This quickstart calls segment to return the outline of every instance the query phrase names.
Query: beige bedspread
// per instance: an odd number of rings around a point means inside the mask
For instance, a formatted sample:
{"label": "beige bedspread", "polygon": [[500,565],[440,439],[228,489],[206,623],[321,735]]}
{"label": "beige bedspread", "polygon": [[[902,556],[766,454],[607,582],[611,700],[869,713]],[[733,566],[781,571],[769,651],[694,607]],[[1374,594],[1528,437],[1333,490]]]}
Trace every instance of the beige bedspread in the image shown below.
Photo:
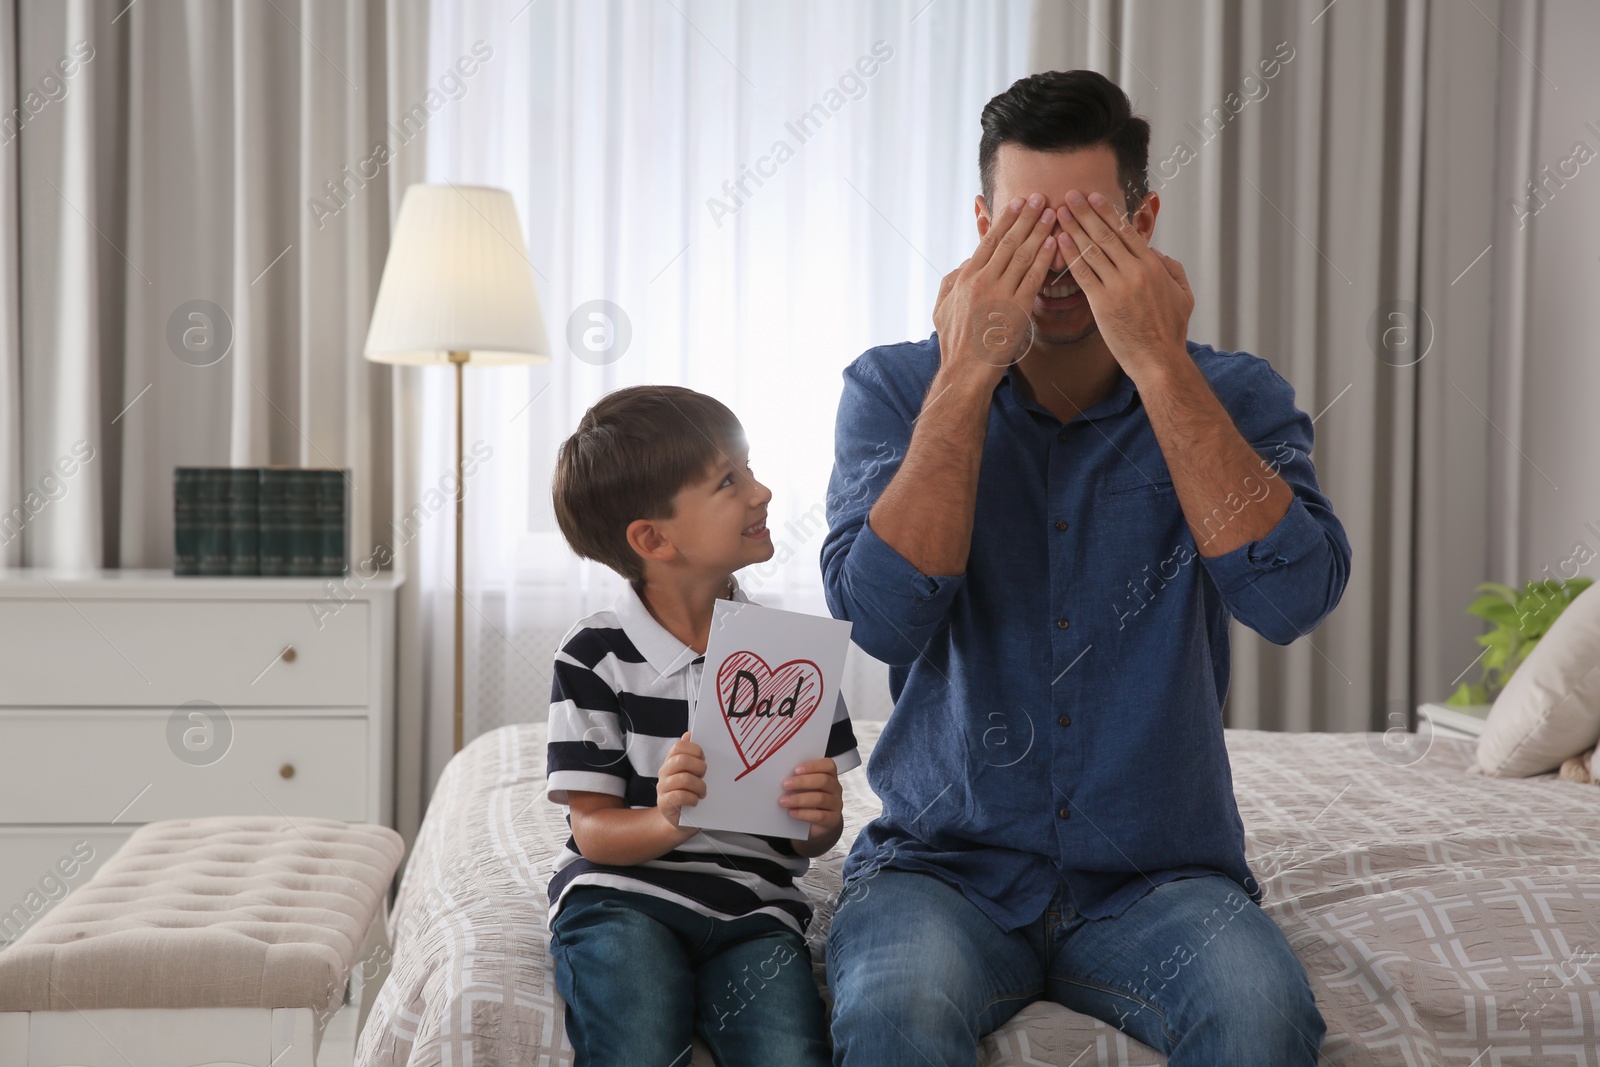
{"label": "beige bedspread", "polygon": [[[1380,734],[1291,734],[1229,730],[1227,739],[1252,868],[1266,885],[1266,908],[1287,934],[1307,969],[1330,1031],[1321,1051],[1324,1064],[1486,1067],[1516,1064],[1600,1065],[1600,787],[1560,781],[1552,775],[1506,781],[1466,774],[1473,743],[1436,738],[1424,755],[1384,748]],[[505,727],[477,739],[447,767],[430,807],[392,917],[394,965],[360,1040],[355,1062],[366,1067],[571,1064],[545,942],[545,880],[553,856],[568,834],[560,808],[543,800],[544,726]],[[1052,1004],[1033,1004],[984,1041],[984,1066],[1162,1064],[1165,1058],[1101,1022]],[[809,934],[820,982],[822,946],[848,841],[878,810],[862,771],[846,775],[846,832],[839,848],[815,864],[804,882],[818,909]],[[877,723],[857,723],[864,754],[878,735]],[[711,1064],[702,1048],[693,1064]]]}

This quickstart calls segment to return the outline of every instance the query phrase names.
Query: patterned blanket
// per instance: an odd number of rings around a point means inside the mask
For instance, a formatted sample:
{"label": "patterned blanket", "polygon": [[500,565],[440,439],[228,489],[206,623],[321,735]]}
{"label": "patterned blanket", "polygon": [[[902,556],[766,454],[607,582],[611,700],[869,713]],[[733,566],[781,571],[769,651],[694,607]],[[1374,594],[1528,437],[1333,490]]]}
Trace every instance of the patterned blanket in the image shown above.
{"label": "patterned blanket", "polygon": [[[1265,906],[1305,963],[1329,1030],[1321,1052],[1323,1064],[1487,1067],[1494,1064],[1600,1064],[1600,788],[1546,776],[1508,781],[1467,774],[1474,743],[1437,737],[1427,746],[1385,747],[1385,735],[1226,731],[1251,868],[1266,886]],[[364,1067],[512,1065],[551,1067],[573,1063],[546,948],[544,884],[551,861],[568,833],[560,808],[544,800],[545,731],[540,724],[505,727],[478,738],[451,762],[441,778],[408,865],[392,918],[393,966],[359,1041],[355,1063]],[[1034,1003],[983,1041],[982,1067],[1160,1065],[1166,1058],[1100,1021],[1050,1003]],[[816,975],[823,982],[822,948],[848,843],[879,810],[862,771],[845,775],[845,835],[838,848],[814,864],[803,883],[818,911],[809,931]],[[865,757],[881,725],[860,721],[854,725]],[[710,1067],[710,1055],[698,1047],[694,1067]]]}

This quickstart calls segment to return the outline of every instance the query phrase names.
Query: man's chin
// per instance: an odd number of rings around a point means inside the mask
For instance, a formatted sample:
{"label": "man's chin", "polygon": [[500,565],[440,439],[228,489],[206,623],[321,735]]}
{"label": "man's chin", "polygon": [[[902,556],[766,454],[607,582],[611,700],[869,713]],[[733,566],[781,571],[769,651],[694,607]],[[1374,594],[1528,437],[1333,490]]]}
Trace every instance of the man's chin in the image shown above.
{"label": "man's chin", "polygon": [[1035,343],[1056,347],[1068,346],[1080,343],[1094,336],[1098,331],[1098,324],[1091,318],[1086,325],[1080,328],[1069,328],[1063,324],[1041,321],[1035,318]]}

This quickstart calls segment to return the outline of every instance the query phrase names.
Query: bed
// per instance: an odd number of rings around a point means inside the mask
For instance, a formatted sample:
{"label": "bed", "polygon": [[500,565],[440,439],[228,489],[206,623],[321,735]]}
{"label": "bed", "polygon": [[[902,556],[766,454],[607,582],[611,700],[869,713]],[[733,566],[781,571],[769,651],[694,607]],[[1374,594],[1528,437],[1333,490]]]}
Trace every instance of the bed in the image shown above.
{"label": "bed", "polygon": [[[1251,866],[1266,888],[1265,906],[1305,964],[1329,1030],[1321,1051],[1323,1064],[1427,1065],[1600,1064],[1600,789],[1548,775],[1503,780],[1469,774],[1474,742],[1435,736],[1425,749],[1386,747],[1384,734],[1278,733],[1230,729],[1226,733]],[[573,1063],[545,945],[545,874],[567,832],[561,809],[543,799],[544,725],[507,726],[476,739],[447,766],[406,869],[391,921],[393,965],[359,1040],[355,1062],[363,1067],[518,1065],[549,1067]],[[981,1044],[983,1066],[1163,1064],[1166,1058],[1103,1022],[1046,1002],[1027,1007]],[[845,775],[845,837],[837,849],[814,864],[804,884],[817,909],[809,934],[817,978],[822,982],[821,951],[848,842],[878,810],[862,771]],[[856,731],[865,756],[882,724],[858,721]],[[710,1067],[710,1056],[698,1047],[694,1067]]]}

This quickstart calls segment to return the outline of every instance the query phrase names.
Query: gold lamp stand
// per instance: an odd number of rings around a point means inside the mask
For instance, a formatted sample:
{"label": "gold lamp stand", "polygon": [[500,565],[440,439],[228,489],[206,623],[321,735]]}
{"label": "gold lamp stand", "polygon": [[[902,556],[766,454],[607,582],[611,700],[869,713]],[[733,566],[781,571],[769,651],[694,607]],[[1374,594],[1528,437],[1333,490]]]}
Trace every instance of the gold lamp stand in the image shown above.
{"label": "gold lamp stand", "polygon": [[464,746],[464,611],[464,366],[549,363],[550,353],[522,230],[511,194],[503,189],[447,183],[413,185],[406,190],[393,230],[364,351],[367,360],[402,365],[452,365],[455,372],[455,510],[453,743],[456,753]]}

